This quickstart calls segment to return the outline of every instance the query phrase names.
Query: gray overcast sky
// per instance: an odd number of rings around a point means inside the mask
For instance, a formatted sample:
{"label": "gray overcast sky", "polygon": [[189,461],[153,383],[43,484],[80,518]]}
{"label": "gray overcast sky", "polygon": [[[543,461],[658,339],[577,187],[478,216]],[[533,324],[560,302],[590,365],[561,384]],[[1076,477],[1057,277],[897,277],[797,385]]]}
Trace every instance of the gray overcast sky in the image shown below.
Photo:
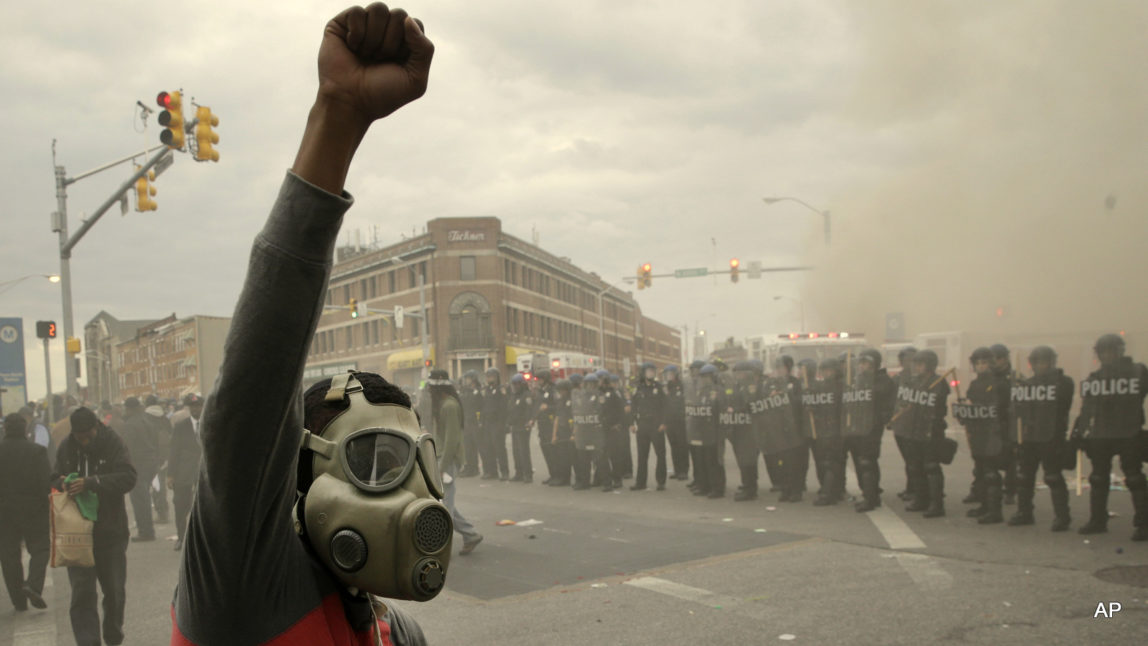
{"label": "gray overcast sky", "polygon": [[[725,267],[730,257],[786,265],[820,257],[820,219],[796,205],[763,206],[762,195],[794,194],[849,219],[849,204],[871,205],[878,187],[889,187],[983,110],[960,99],[983,85],[953,60],[1008,37],[1010,43],[974,60],[979,65],[1024,69],[1039,64],[1032,53],[1057,48],[1036,29],[1017,30],[1063,12],[1071,3],[1020,1],[1005,9],[952,2],[929,3],[813,1],[619,2],[434,1],[403,6],[424,21],[437,48],[428,95],[375,126],[359,152],[347,184],[357,201],[344,226],[387,244],[438,216],[496,215],[509,233],[528,239],[536,227],[544,247],[610,279],[631,275],[638,264],[650,261],[658,272],[693,266]],[[219,115],[221,162],[201,165],[182,154],[157,183],[159,211],[122,217],[115,207],[79,245],[72,261],[77,329],[102,308],[121,318],[159,317],[169,313],[229,315],[240,286],[247,252],[293,156],[315,88],[315,54],[324,22],[344,7],[343,1],[196,2],[176,17],[161,3],[64,1],[47,10],[30,2],[0,6],[1,118],[6,126],[1,281],[29,273],[55,273],[59,263],[48,215],[55,207],[49,143],[56,137],[59,160],[72,175],[149,145],[159,138],[154,115],[143,133],[134,119],[136,99],[152,106],[158,90],[178,88]],[[646,314],[672,325],[700,323],[717,338],[796,328],[797,307],[772,295],[802,295],[809,276],[769,275],[730,286],[728,279],[658,280],[638,297]],[[0,316],[23,316],[27,333],[36,318],[61,318],[57,286],[30,280],[0,296]],[[72,186],[68,217],[72,228],[125,178],[126,166]],[[1133,3],[1111,2],[1095,33],[1132,42],[1145,13]],[[33,343],[28,356],[30,395],[43,394],[42,362]],[[853,324],[813,304],[813,325]],[[873,229],[875,220],[854,216],[853,229]],[[1009,119],[998,119],[986,135],[1009,130]],[[62,385],[62,359],[53,374]]]}

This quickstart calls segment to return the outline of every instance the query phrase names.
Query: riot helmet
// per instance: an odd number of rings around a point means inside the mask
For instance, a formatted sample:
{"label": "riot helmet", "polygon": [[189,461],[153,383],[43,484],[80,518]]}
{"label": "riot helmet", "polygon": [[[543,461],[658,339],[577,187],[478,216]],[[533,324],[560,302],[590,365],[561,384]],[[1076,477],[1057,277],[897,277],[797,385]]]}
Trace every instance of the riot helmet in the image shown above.
{"label": "riot helmet", "polygon": [[939,361],[938,355],[933,350],[923,350],[913,355],[912,361],[914,365],[921,365],[925,374],[931,374],[936,371]]}
{"label": "riot helmet", "polygon": [[970,363],[977,374],[981,374],[986,373],[992,370],[995,358],[994,354],[990,348],[981,346],[975,349],[970,356]]}
{"label": "riot helmet", "polygon": [[574,387],[579,387],[583,383],[584,377],[581,373],[573,373],[569,378],[570,384]]}
{"label": "riot helmet", "polygon": [[866,348],[859,353],[858,358],[859,364],[868,363],[871,365],[873,370],[876,371],[880,369],[882,365],[882,356],[880,352],[873,348]]}
{"label": "riot helmet", "polygon": [[1050,346],[1042,345],[1035,348],[1031,351],[1028,359],[1030,365],[1036,374],[1041,374],[1056,367],[1057,358],[1057,354]]}
{"label": "riot helmet", "polygon": [[1116,361],[1124,355],[1126,347],[1124,339],[1121,335],[1115,334],[1105,334],[1098,339],[1094,347],[1096,353],[1102,364],[1108,364]]}

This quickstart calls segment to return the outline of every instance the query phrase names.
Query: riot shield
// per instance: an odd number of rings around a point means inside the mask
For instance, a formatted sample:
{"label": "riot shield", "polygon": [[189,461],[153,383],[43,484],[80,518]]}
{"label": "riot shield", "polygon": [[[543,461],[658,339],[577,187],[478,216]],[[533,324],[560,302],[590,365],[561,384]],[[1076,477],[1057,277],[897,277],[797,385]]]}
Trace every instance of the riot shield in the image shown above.
{"label": "riot shield", "polygon": [[686,384],[685,392],[686,408],[686,423],[687,439],[692,446],[709,446],[714,444],[718,441],[717,415],[718,417],[717,402],[719,385],[703,377]]}
{"label": "riot shield", "polygon": [[852,385],[847,385],[842,394],[842,432],[847,437],[868,437],[873,433],[877,415],[875,386],[876,376],[873,372],[861,372],[852,379]]}
{"label": "riot shield", "polygon": [[572,393],[572,409],[574,421],[574,436],[576,449],[589,451],[603,449],[605,445],[605,435],[600,420],[601,406],[597,390],[576,389]]}
{"label": "riot shield", "polygon": [[755,415],[758,444],[765,455],[772,455],[800,447],[804,441],[796,418],[793,397],[785,380],[777,379],[768,379],[762,385],[758,396],[750,401],[751,414]]}

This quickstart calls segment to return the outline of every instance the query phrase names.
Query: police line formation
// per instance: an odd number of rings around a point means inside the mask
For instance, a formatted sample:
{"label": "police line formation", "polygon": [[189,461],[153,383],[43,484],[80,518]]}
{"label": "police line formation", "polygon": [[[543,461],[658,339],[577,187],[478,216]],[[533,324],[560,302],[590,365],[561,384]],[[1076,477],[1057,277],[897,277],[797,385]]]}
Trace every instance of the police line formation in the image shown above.
{"label": "police line formation", "polygon": [[[811,461],[820,486],[813,505],[833,505],[845,500],[845,463],[851,457],[863,496],[854,506],[861,513],[882,505],[878,460],[884,431],[891,430],[905,465],[907,487],[899,495],[908,510],[930,518],[945,516],[943,465],[951,464],[960,443],[945,436],[948,413],[964,427],[975,470],[966,513],[983,525],[1005,522],[1002,504],[1017,504],[1008,525],[1033,525],[1036,478],[1039,468],[1050,493],[1053,513],[1052,531],[1065,531],[1071,526],[1068,485],[1062,472],[1076,468],[1079,451],[1091,460],[1089,521],[1078,529],[1081,534],[1106,533],[1112,462],[1118,455],[1135,510],[1133,541],[1148,541],[1148,484],[1141,468],[1148,454],[1143,408],[1148,368],[1126,356],[1123,337],[1111,333],[1098,339],[1094,349],[1101,365],[1081,383],[1081,409],[1069,434],[1069,418],[1076,389],[1073,380],[1057,367],[1057,355],[1050,346],[1035,347],[1028,359],[1032,374],[1027,378],[1012,370],[1007,347],[977,348],[969,358],[976,376],[962,396],[958,389],[952,407],[949,374],[938,374],[938,356],[931,350],[903,349],[899,356],[902,372],[890,378],[876,349],[796,364],[782,355],[767,373],[761,361],[740,361],[731,368],[719,359],[692,362],[683,376],[678,367],[644,363],[631,385],[603,370],[553,381],[548,370],[537,371],[533,384],[518,373],[503,387],[497,369],[487,370],[484,384],[476,371],[465,373],[460,393],[465,413],[465,465],[459,476],[532,483],[530,437],[535,428],[550,477],[542,484],[584,490],[597,486],[608,492],[622,488],[622,480],[635,475],[631,490],[647,489],[649,453],[655,453],[654,486],[664,491],[667,478],[687,480],[694,495],[720,499],[726,495],[725,442],[732,444],[741,481],[733,500],[750,501],[758,498],[758,461],[761,456],[779,502],[801,502]],[[637,435],[637,465],[633,465],[627,429]],[[506,434],[511,435],[513,478],[506,448]],[[672,473],[667,473],[667,443]]]}

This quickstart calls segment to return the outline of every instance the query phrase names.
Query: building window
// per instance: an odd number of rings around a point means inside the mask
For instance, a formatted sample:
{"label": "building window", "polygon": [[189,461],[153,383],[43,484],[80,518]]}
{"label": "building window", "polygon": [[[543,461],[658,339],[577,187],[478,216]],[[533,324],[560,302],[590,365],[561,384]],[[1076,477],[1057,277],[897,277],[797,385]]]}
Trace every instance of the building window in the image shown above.
{"label": "building window", "polygon": [[462,256],[460,259],[460,279],[464,281],[471,281],[476,280],[476,260],[475,256]]}
{"label": "building window", "polygon": [[346,338],[346,342],[345,346],[348,350],[352,349],[353,345],[353,328],[348,326],[343,329]]}
{"label": "building window", "polygon": [[389,286],[389,293],[393,294],[396,290],[396,278],[395,271],[393,270],[388,272]]}
{"label": "building window", "polygon": [[371,276],[369,283],[369,297],[373,298],[377,297],[378,280],[378,276]]}
{"label": "building window", "polygon": [[417,268],[415,264],[408,265],[408,287],[414,289],[417,285]]}

